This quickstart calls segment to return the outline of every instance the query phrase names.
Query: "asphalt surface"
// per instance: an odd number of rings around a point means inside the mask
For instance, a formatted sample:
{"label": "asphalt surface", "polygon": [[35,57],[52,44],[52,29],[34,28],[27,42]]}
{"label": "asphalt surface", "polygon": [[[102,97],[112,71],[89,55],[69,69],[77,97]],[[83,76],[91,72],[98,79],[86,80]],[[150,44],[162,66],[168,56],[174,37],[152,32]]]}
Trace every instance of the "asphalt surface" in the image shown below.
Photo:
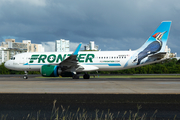
{"label": "asphalt surface", "polygon": [[60,78],[37,78],[37,76],[29,76],[29,79],[22,79],[22,75],[8,75],[6,76],[0,76],[0,93],[18,93],[45,94],[47,93],[52,94],[180,94],[180,78],[159,78],[155,79],[149,78],[94,78],[86,80],[87,79],[82,79]]}

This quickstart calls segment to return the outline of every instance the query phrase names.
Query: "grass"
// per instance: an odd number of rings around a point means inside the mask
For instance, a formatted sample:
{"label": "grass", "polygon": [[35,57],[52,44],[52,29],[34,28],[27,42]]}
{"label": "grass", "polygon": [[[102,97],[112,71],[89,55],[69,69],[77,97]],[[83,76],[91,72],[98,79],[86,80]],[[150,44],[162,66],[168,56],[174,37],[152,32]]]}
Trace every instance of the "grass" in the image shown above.
{"label": "grass", "polygon": [[[109,110],[105,113],[104,111],[100,112],[100,111],[96,109],[94,114],[95,114],[94,116],[90,114],[89,115],[85,109],[81,110],[79,107],[75,113],[74,113],[67,111],[69,110],[69,106],[66,110],[61,104],[61,107],[56,107],[56,100],[54,100],[53,105],[51,116],[50,115],[47,119],[44,114],[44,118],[40,118],[41,111],[38,111],[36,116],[31,115],[33,114],[28,114],[25,120],[59,120],[156,120],[156,116],[157,110],[150,116],[152,117],[147,117],[147,113],[142,114],[144,115],[139,115],[139,112],[142,107],[140,106],[142,105],[137,105],[137,112],[133,113],[133,112],[129,110],[129,113],[128,111],[124,111],[121,115],[119,110],[116,116],[115,114],[110,112],[110,110]],[[6,120],[8,119],[8,115],[1,115],[1,120]],[[176,120],[176,116],[174,116],[173,120]],[[162,118],[161,118],[162,120],[164,119]]]}

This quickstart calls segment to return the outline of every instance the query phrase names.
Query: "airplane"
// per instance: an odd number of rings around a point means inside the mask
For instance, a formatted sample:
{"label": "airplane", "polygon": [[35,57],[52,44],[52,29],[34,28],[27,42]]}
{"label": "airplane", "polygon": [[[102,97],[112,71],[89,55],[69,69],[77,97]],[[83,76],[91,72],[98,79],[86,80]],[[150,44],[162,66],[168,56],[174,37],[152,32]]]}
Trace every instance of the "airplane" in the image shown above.
{"label": "airplane", "polygon": [[[74,52],[30,52],[18,54],[14,56],[9,60],[5,63],[5,67],[12,70],[25,71],[24,79],[28,79],[28,71],[40,71],[41,75],[45,77],[56,77],[60,76],[65,77],[71,77],[74,79],[79,79],[78,73],[84,72],[83,79],[89,79],[90,75],[86,72],[95,71],[109,71],[122,70],[146,65],[159,62],[167,59],[165,49],[167,42],[171,24],[171,21],[162,21],[159,27],[155,31],[148,39],[139,49],[132,51],[80,51],[82,43],[79,44]],[[138,41],[133,41],[136,42]]]}

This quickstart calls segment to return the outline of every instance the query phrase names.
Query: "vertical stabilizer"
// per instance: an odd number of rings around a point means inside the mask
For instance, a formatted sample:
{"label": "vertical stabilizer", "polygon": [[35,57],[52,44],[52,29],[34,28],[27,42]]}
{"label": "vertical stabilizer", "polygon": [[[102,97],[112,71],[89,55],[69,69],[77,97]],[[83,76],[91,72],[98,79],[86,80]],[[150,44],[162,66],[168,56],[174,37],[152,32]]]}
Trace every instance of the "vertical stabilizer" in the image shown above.
{"label": "vertical stabilizer", "polygon": [[171,23],[171,21],[163,21],[160,25],[155,31],[149,38],[142,47],[137,50],[138,56],[137,54],[138,60],[137,65],[139,65],[141,61],[141,60],[150,55],[160,52],[164,52],[165,50],[165,49],[167,42],[170,29]]}
{"label": "vertical stabilizer", "polygon": [[145,63],[152,60],[148,59],[148,56],[159,53],[160,52],[164,52],[165,50],[165,49],[167,42],[170,29],[171,25],[171,21],[163,21],[160,25],[155,31],[143,45],[142,47],[141,47],[137,50],[136,51],[131,58],[126,64],[126,66],[129,64],[135,64],[137,65]]}
{"label": "vertical stabilizer", "polygon": [[[165,50],[165,49],[167,42],[170,29],[171,23],[171,21],[163,21],[160,25],[155,31],[144,44],[143,46],[138,49],[138,51],[143,51],[141,50],[147,49],[147,47],[151,50],[158,52],[164,52]],[[158,43],[160,44],[155,44]]]}

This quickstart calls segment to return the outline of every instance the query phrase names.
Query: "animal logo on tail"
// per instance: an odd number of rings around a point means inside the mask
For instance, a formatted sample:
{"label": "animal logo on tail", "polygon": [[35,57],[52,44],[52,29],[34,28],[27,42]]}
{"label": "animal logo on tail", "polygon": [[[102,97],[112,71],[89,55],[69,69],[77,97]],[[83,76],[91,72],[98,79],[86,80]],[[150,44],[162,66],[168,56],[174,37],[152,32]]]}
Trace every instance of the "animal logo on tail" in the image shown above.
{"label": "animal logo on tail", "polygon": [[163,36],[167,31],[163,32],[162,33],[160,32],[159,32],[151,36],[153,37],[157,40],[161,40]]}
{"label": "animal logo on tail", "polygon": [[138,58],[137,66],[138,65],[141,63],[141,60],[148,56],[148,55],[156,53],[161,50],[162,46],[162,41],[161,40],[163,36],[167,31],[163,32],[158,32],[151,36],[154,38],[155,38],[156,41],[151,42],[145,49],[138,54],[138,57],[133,61],[137,61]]}

